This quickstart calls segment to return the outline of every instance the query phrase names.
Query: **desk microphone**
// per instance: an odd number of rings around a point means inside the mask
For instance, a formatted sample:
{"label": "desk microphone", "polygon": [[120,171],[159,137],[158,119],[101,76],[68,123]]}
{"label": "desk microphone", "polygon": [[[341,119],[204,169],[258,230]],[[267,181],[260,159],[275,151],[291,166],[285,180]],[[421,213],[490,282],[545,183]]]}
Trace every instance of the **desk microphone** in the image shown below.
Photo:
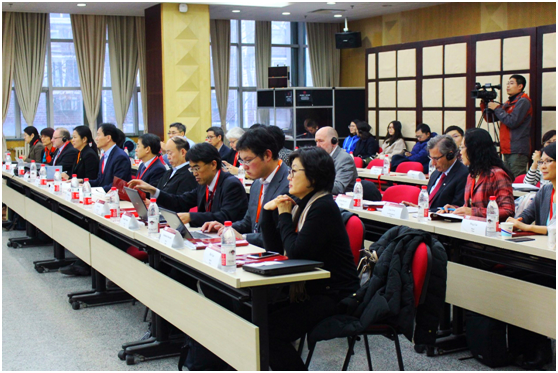
{"label": "desk microphone", "polygon": [[302,133],[304,134],[297,135],[296,138],[301,138],[299,137],[305,136],[308,134],[306,133]]}

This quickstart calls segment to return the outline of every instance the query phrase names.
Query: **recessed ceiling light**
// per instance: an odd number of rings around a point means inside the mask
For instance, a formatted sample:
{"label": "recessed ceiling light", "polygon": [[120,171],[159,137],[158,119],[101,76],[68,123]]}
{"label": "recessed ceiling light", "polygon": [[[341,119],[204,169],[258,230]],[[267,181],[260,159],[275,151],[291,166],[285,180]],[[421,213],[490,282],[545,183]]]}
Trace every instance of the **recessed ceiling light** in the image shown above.
{"label": "recessed ceiling light", "polygon": [[335,14],[334,17],[336,18],[340,18],[344,16],[341,14]]}
{"label": "recessed ceiling light", "polygon": [[80,7],[84,7],[87,5],[84,3],[78,3],[77,6]]}
{"label": "recessed ceiling light", "polygon": [[283,12],[282,15],[289,15],[292,13],[288,12]]}
{"label": "recessed ceiling light", "polygon": [[233,13],[240,13],[240,10],[232,10]]}

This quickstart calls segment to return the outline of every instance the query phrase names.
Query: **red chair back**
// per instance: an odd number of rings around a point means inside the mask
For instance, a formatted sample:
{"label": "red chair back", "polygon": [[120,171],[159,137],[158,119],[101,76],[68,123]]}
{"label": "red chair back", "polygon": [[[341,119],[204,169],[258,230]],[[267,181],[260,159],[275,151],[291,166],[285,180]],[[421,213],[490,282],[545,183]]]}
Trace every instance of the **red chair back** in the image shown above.
{"label": "red chair back", "polygon": [[383,148],[381,147],[379,147],[379,149],[378,153],[382,153],[383,152]]}
{"label": "red chair back", "polygon": [[432,261],[432,257],[430,249],[423,241],[417,248],[414,255],[411,270],[414,283],[414,289],[415,307],[423,303],[426,297]]}
{"label": "red chair back", "polygon": [[419,162],[403,162],[397,166],[396,171],[397,172],[403,173],[407,173],[409,171],[417,171],[424,172],[424,168],[422,164]]}
{"label": "red chair back", "polygon": [[130,246],[127,250],[126,252],[130,255],[141,261],[146,262],[148,261],[148,253],[144,251],[140,250],[136,247],[134,246]]}
{"label": "red chair back", "polygon": [[351,250],[353,254],[355,265],[358,265],[360,258],[360,250],[362,249],[364,238],[364,226],[362,222],[358,216],[355,215],[350,217],[345,226],[349,238]]}
{"label": "red chair back", "polygon": [[513,183],[523,183],[526,176],[526,174],[520,174],[522,175],[518,175],[515,179]]}
{"label": "red chair back", "polygon": [[395,185],[387,188],[382,197],[382,201],[392,202],[396,203],[400,203],[403,201],[407,201],[418,205],[418,197],[420,193],[420,189],[416,186],[404,185]]}
{"label": "red chair back", "polygon": [[354,157],[354,160],[356,168],[363,168],[364,163],[362,159],[363,158],[358,157]]}
{"label": "red chair back", "polygon": [[192,208],[188,211],[191,213],[193,213],[198,212],[198,208],[197,206]]}
{"label": "red chair back", "polygon": [[370,169],[375,166],[378,167],[383,167],[384,160],[382,159],[374,159],[367,165],[367,169]]}

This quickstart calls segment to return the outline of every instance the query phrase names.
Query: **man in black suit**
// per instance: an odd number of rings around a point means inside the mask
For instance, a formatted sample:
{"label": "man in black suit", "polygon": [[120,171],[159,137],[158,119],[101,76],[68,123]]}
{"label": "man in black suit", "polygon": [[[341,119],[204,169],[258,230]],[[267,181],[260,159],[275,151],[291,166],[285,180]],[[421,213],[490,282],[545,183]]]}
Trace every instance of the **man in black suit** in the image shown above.
{"label": "man in black suit", "polygon": [[142,180],[153,186],[157,186],[159,181],[167,169],[159,157],[159,153],[161,149],[160,144],[160,139],[157,135],[146,133],[139,137],[136,152],[137,157],[142,161],[138,169],[137,178]]}
{"label": "man in black suit", "polygon": [[140,180],[132,180],[128,186],[151,194],[152,198],[156,198],[159,206],[175,211],[188,211],[192,208],[197,207],[199,212],[182,212],[178,214],[184,224],[190,223],[192,227],[201,227],[205,222],[215,220],[223,223],[227,221],[236,221],[242,219],[247,209],[247,199],[245,190],[243,185],[235,176],[221,170],[222,165],[220,156],[216,148],[206,142],[194,146],[187,154],[187,159],[190,163],[190,168],[199,186],[195,189],[180,195],[170,194],[156,188]]}
{"label": "man in black suit", "polygon": [[217,149],[222,160],[234,165],[235,151],[225,145],[224,144],[224,133],[222,128],[213,126],[206,130],[207,135],[206,136],[206,142],[210,143],[213,146]]}
{"label": "man in black suit", "polygon": [[73,166],[76,162],[78,154],[78,150],[74,148],[70,142],[71,138],[69,131],[65,127],[61,127],[56,129],[53,135],[52,139],[52,143],[55,148],[59,150],[57,152],[54,156],[52,165],[61,167],[61,171],[72,172]]}
{"label": "man in black suit", "polygon": [[[255,181],[250,190],[250,197],[247,211],[243,219],[233,222],[232,228],[236,231],[238,238],[244,237],[250,243],[257,246],[263,247],[263,241],[259,227],[259,217],[262,206],[269,201],[274,199],[278,196],[288,192],[288,176],[289,170],[287,165],[279,159],[279,152],[277,144],[270,132],[264,128],[256,128],[248,131],[239,139],[236,146],[240,155],[241,163],[245,169],[247,176]],[[216,221],[204,223],[202,230],[206,232],[220,232],[224,225]]]}
{"label": "man in black suit", "polygon": [[468,174],[468,168],[459,161],[457,156],[459,151],[455,142],[451,136],[447,135],[442,135],[430,139],[427,145],[429,156],[436,169],[430,177],[427,188],[429,195],[431,211],[436,211],[447,204],[461,206],[464,204],[464,192]]}
{"label": "man in black suit", "polygon": [[172,169],[168,170],[161,178],[158,183],[157,188],[171,194],[182,194],[197,188],[198,184],[194,176],[190,170],[189,162],[186,161],[186,156],[190,148],[189,142],[185,138],[176,136],[168,140],[166,144],[166,154]]}

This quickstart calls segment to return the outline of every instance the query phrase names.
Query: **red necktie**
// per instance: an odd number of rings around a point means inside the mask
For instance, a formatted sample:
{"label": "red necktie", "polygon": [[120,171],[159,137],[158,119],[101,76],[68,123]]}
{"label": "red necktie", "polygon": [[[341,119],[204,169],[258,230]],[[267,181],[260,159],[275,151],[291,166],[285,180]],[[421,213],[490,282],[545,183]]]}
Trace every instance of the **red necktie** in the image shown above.
{"label": "red necktie", "polygon": [[104,153],[101,159],[102,170],[102,174],[104,174],[104,169],[105,165],[104,158],[105,160],[105,156]]}
{"label": "red necktie", "polygon": [[441,176],[441,177],[437,184],[435,189],[431,192],[429,198],[429,202],[431,203],[436,194],[439,190],[441,187],[443,183],[445,178],[446,178],[446,174],[444,172]]}

